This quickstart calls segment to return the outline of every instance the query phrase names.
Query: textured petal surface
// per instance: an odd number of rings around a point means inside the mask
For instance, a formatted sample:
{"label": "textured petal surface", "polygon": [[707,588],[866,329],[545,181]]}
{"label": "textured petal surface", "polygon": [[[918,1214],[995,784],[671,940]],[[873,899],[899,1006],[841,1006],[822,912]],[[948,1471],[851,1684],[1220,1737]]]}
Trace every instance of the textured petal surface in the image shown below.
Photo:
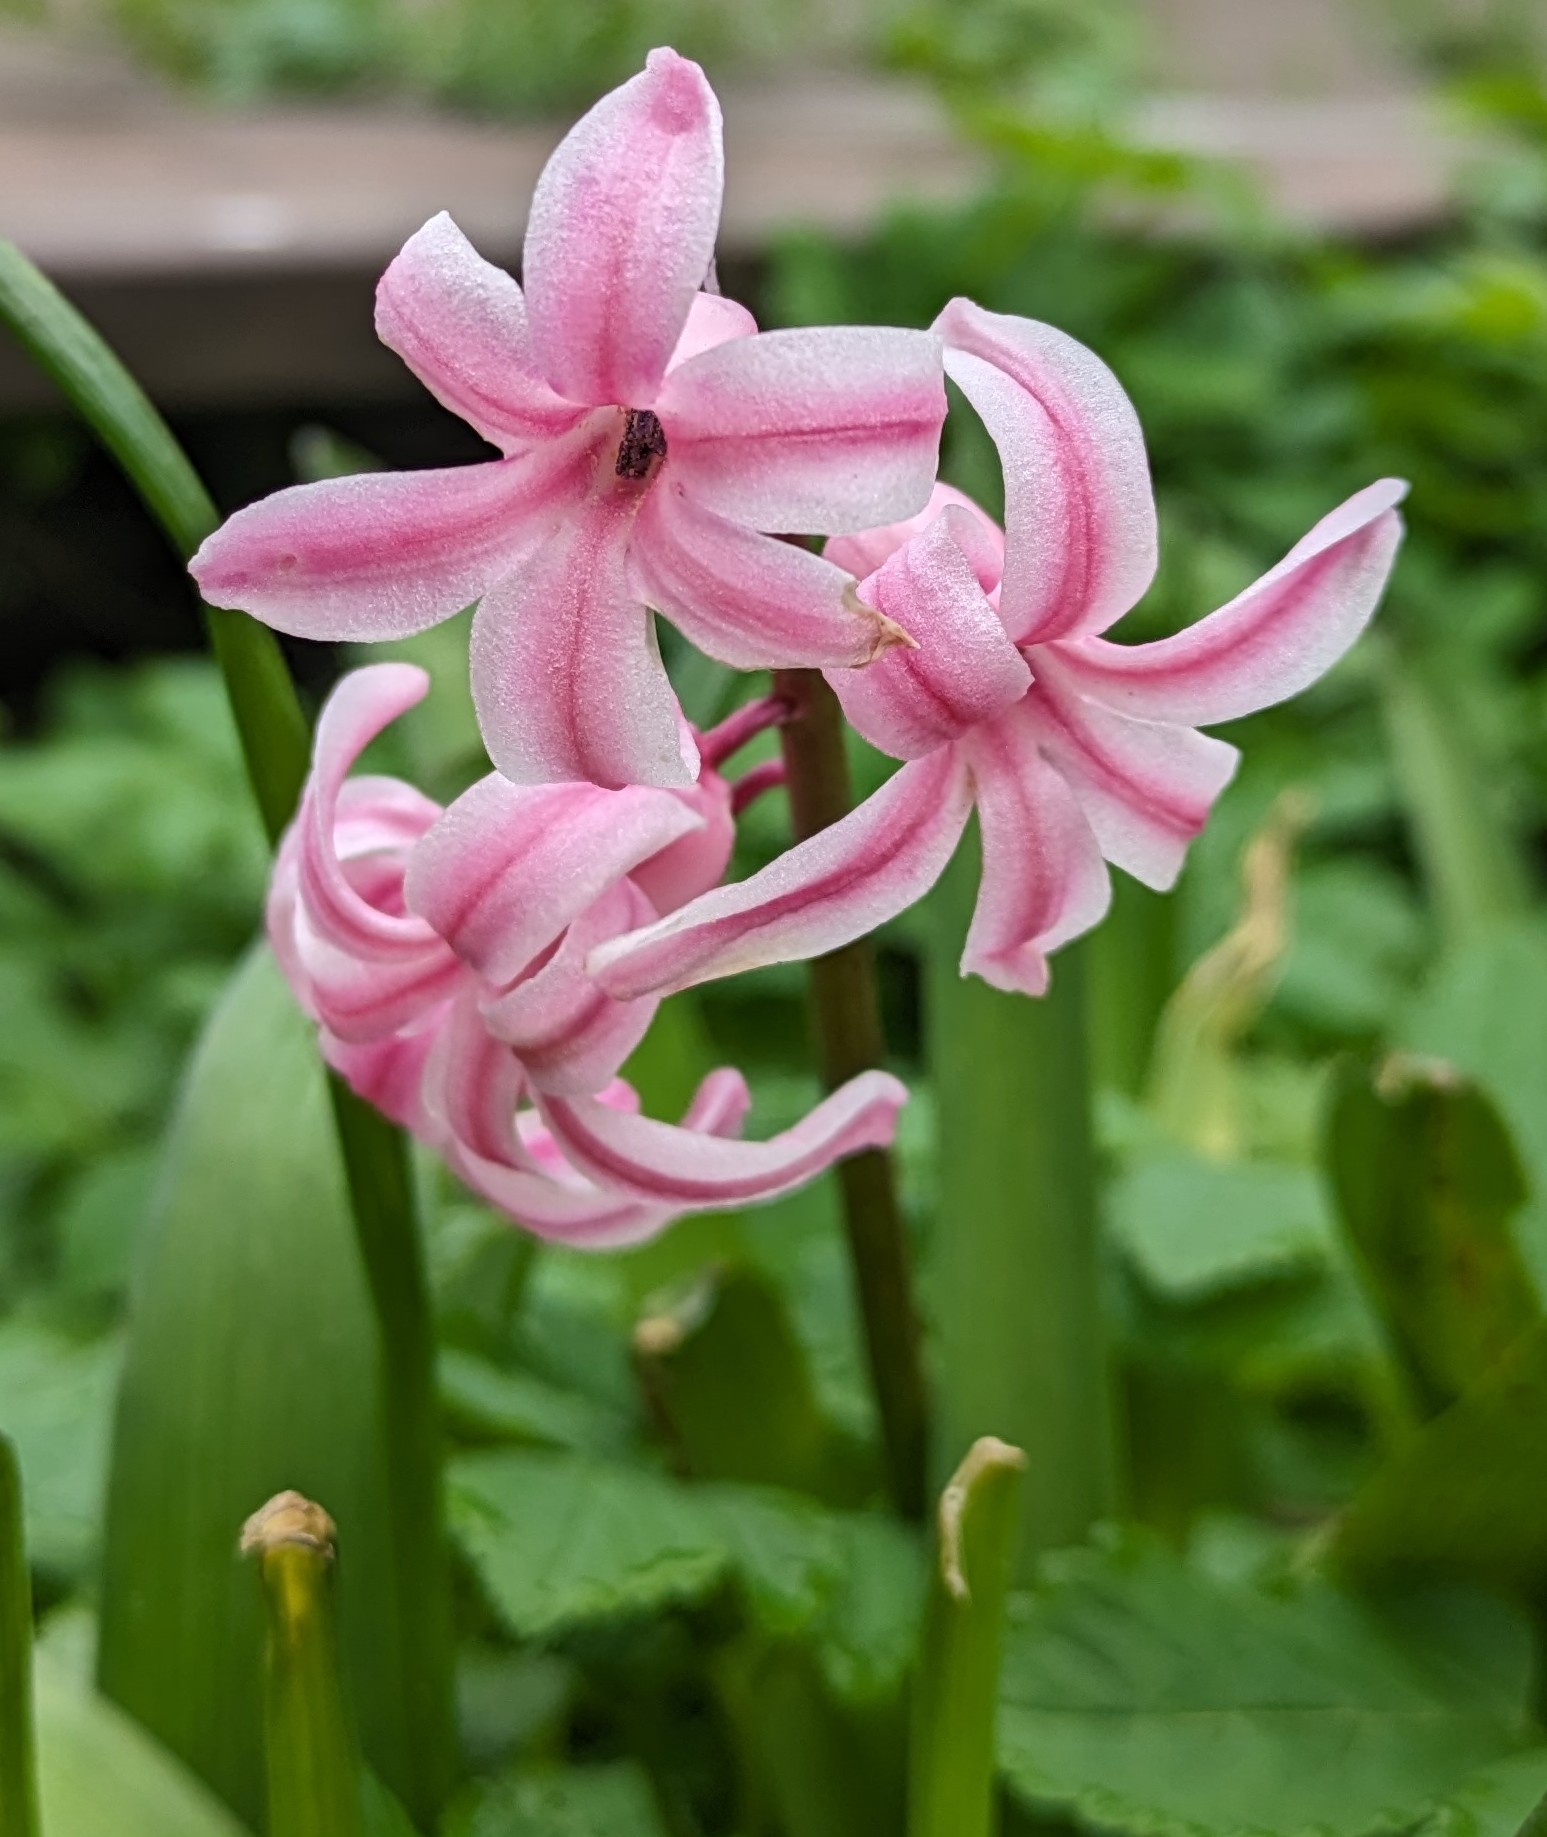
{"label": "textured petal surface", "polygon": [[564,1095],[588,1095],[603,1090],[647,1031],[657,1003],[649,999],[626,1002],[615,1001],[585,974],[584,963],[593,946],[652,920],[656,911],[644,894],[629,882],[622,880],[571,923],[554,954],[504,994],[484,1003],[483,1018],[490,1032],[515,1050],[533,1087]]}
{"label": "textured petal surface", "polygon": [[1003,577],[1004,534],[997,524],[966,494],[943,482],[937,482],[924,509],[911,517],[851,534],[832,537],[824,546],[824,556],[862,581],[872,574],[909,541],[933,524],[945,509],[956,507],[966,512],[976,526],[969,537],[958,527],[955,537],[972,562],[984,593],[994,593]]}
{"label": "textured petal surface", "polygon": [[587,785],[518,786],[492,773],[460,796],[414,850],[404,890],[410,909],[424,918],[487,983],[502,989],[530,966],[574,920],[636,866],[697,826],[701,819],[687,803],[668,792],[639,787],[607,792]]}
{"label": "textured petal surface", "polygon": [[352,1090],[394,1122],[422,1139],[428,1139],[431,1126],[422,1100],[425,1069],[436,1038],[435,1028],[429,1026],[418,1032],[366,1043],[344,1042],[324,1029],[318,1042],[325,1062],[342,1077]]}
{"label": "textured petal surface", "polygon": [[486,595],[475,618],[471,647],[472,688],[480,726],[492,762],[510,779],[527,785],[579,780],[605,786],[690,784],[696,775],[697,758],[659,655],[650,615],[629,582],[625,559],[633,525],[633,506],[625,497],[606,494],[589,500],[528,565]]}
{"label": "textured petal surface", "polygon": [[246,611],[278,630],[312,639],[370,641],[402,637],[432,626],[470,604],[539,545],[580,489],[580,454],[564,441],[524,458],[419,472],[363,474],[287,488],[236,513],[200,547],[189,567],[206,601]]}
{"label": "textured petal surface", "polygon": [[441,402],[507,453],[572,426],[582,411],[556,394],[535,372],[521,291],[512,276],[481,258],[447,213],[442,212],[412,236],[384,273],[376,291],[376,332]]}
{"label": "textured petal surface", "polygon": [[812,1110],[796,1125],[765,1142],[730,1140],[619,1111],[593,1099],[545,1099],[541,1108],[556,1141],[570,1160],[595,1180],[641,1197],[685,1209],[747,1204],[774,1197],[808,1180],[838,1159],[866,1148],[888,1145],[894,1136],[896,1113],[907,1100],[906,1088],[885,1072],[866,1072],[848,1082]]}
{"label": "textured petal surface", "polygon": [[1002,990],[1040,996],[1048,985],[1047,953],[1098,924],[1110,901],[1109,877],[1094,835],[1062,775],[1042,757],[1023,705],[978,730],[964,744],[975,782],[983,860],[980,892],[961,961],[962,972],[975,974]]}
{"label": "textured petal surface", "polygon": [[454,1143],[467,1152],[491,1161],[518,1164],[525,1159],[516,1127],[516,1110],[526,1085],[523,1066],[512,1051],[489,1032],[480,1011],[479,992],[471,982],[448,1008],[427,1058],[421,1095],[429,1138],[439,1147]]}
{"label": "textured petal surface", "polygon": [[694,296],[686,324],[668,365],[671,369],[729,340],[754,335],[758,329],[755,318],[745,306],[723,295],[701,291]]}
{"label": "textured petal surface", "polygon": [[942,873],[964,829],[971,805],[967,776],[951,749],[903,766],[885,785],[841,821],[791,849],[745,881],[710,892],[659,923],[592,952],[592,974],[619,998],[677,990],[756,966],[820,955],[867,933],[920,898]]}
{"label": "textured petal surface", "polygon": [[645,70],[600,100],[572,129],[550,159],[535,190],[525,242],[523,268],[531,336],[541,373],[558,393],[577,403],[649,407],[710,267],[718,225],[724,174],[720,108],[699,66],[668,50],[651,51]]}
{"label": "textured petal surface", "polygon": [[1286,699],[1320,677],[1347,651],[1373,616],[1402,536],[1402,521],[1394,507],[1407,491],[1403,481],[1387,479],[1368,486],[1324,518],[1273,569],[1227,604],[1173,637],[1130,647],[1089,638],[1058,648],[1061,667],[1084,694],[1141,718],[1202,724],[1229,720]]}
{"label": "textured petal surface", "polygon": [[676,487],[669,465],[667,475],[649,496],[637,522],[631,561],[640,592],[705,653],[736,668],[852,666],[867,662],[884,642],[880,621],[856,598],[853,582],[843,571],[803,548],[762,535],[708,511]]}
{"label": "textured petal surface", "polygon": [[648,898],[656,914],[670,913],[720,883],[731,858],[736,839],[731,786],[713,767],[704,766],[694,787],[673,792],[699,819],[699,825],[630,871],[632,881]]}
{"label": "textured petal surface", "polygon": [[1107,859],[1152,888],[1165,891],[1175,883],[1191,840],[1202,830],[1215,799],[1233,776],[1240,755],[1233,746],[1178,724],[1136,720],[1078,695],[1057,667],[1058,645],[1035,651],[1039,679],[1026,709],[1044,754],[1070,785]]}
{"label": "textured petal surface", "polygon": [[981,417],[999,449],[1005,480],[1007,546],[1001,608],[1009,634],[1020,643],[1040,642],[1076,631],[1102,631],[1137,602],[1153,578],[1157,552],[1155,513],[1142,434],[1133,407],[1111,371],[1087,348],[1053,327],[1015,316],[994,314],[958,298],[946,307],[935,323],[946,343],[946,369]]}
{"label": "textured petal surface", "polygon": [[761,530],[799,532],[856,530],[914,514],[926,504],[935,473],[946,404],[939,341],[929,332],[854,326],[777,331],[721,344],[670,373],[656,404],[667,434],[670,468],[676,480],[709,509]]}
{"label": "textured petal surface", "polygon": [[852,726],[881,750],[901,759],[920,758],[1021,698],[1031,683],[1031,671],[1007,635],[962,545],[977,546],[981,526],[967,510],[952,505],[880,567],[861,587],[861,596],[905,630],[918,648],[892,647],[865,669],[829,672],[828,678]]}

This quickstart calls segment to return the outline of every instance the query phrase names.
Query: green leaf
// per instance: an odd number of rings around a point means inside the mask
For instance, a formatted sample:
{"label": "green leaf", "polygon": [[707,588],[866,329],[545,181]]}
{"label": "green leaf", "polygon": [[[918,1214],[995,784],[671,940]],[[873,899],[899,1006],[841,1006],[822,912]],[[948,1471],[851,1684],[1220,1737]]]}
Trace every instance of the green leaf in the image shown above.
{"label": "green leaf", "polygon": [[15,1440],[25,1483],[26,1538],[31,1561],[40,1568],[77,1575],[95,1555],[101,1521],[114,1390],[121,1351],[117,1338],[80,1342],[38,1322],[15,1317],[0,1323],[0,1427]]}
{"label": "green leaf", "polygon": [[467,1441],[507,1441],[600,1452],[618,1450],[627,1439],[627,1419],[591,1399],[522,1370],[498,1366],[471,1353],[448,1348],[439,1355],[438,1377],[442,1406],[452,1431]]}
{"label": "green leaf", "polygon": [[1445,1800],[1418,1828],[1417,1837],[1515,1837],[1529,1813],[1547,1796],[1547,1747],[1538,1746],[1486,1767]]}
{"label": "green leaf", "polygon": [[1330,1551],[1335,1561],[1361,1577],[1408,1570],[1437,1570],[1507,1587],[1534,1588],[1547,1578],[1547,1476],[1540,1457],[1542,1424],[1547,1417],[1547,1323],[1531,1329],[1508,1349],[1475,1388],[1398,1447],[1362,1489],[1337,1525]]}
{"label": "green leaf", "polygon": [[243,1837],[243,1828],[217,1798],[139,1726],[105,1699],[40,1663],[37,1672],[41,1790],[46,1837]]}
{"label": "green leaf", "polygon": [[344,1658],[366,1757],[396,1790],[412,1747],[391,1582],[375,1335],[311,1026],[296,1009],[267,952],[257,950],[239,970],[197,1050],[171,1132],[132,1317],[113,1454],[102,1598],[101,1684],[256,1826],[262,1806],[260,1601],[254,1580],[234,1555],[246,1516],[287,1486],[327,1500],[349,1571],[341,1607]]}
{"label": "green leaf", "polygon": [[1343,1837],[1410,1826],[1431,1805],[1525,1744],[1531,1652],[1528,1628],[1485,1599],[1407,1603],[1399,1617],[1317,1585],[1285,1598],[1205,1578],[1150,1540],[1135,1538],[1047,1559],[1039,1587],[1014,1605],[1004,1665],[999,1758],[1012,1791],[1032,1810],[1148,1837]]}
{"label": "green leaf", "polygon": [[523,1771],[483,1787],[452,1815],[446,1837],[665,1837],[665,1828],[645,1774],[631,1762],[594,1767]]}
{"label": "green leaf", "polygon": [[1174,1301],[1191,1302],[1264,1281],[1324,1270],[1332,1248],[1332,1229],[1318,1178],[1312,1168],[1266,1161],[1218,1161],[1178,1147],[1135,1153],[1110,1192],[1111,1229],[1139,1275],[1158,1293]]}
{"label": "green leaf", "polygon": [[1384,1318],[1426,1414],[1447,1406],[1485,1375],[1505,1349],[1541,1314],[1511,1232],[1511,1223],[1527,1197],[1526,1183],[1508,1135],[1488,1099],[1441,1063],[1391,1059],[1374,1079],[1354,1064],[1344,1067],[1328,1117],[1328,1165],[1343,1219],[1376,1306]]}

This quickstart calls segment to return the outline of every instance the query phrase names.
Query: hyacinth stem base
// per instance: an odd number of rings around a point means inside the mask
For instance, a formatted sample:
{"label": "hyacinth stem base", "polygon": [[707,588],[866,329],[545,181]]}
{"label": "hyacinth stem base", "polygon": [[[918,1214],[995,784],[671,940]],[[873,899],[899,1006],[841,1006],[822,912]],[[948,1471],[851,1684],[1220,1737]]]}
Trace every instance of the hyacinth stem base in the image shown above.
{"label": "hyacinth stem base", "polygon": [[[908,1517],[921,1518],[926,1504],[927,1404],[921,1356],[921,1329],[913,1292],[911,1262],[890,1153],[872,1149],[841,1162],[837,1169],[847,1238],[863,1324],[870,1372],[880,1414],[891,1487],[897,1505]],[[846,815],[853,804],[838,699],[818,671],[776,671],[773,689],[793,710],[780,732],[793,832],[802,841]],[[882,1062],[884,1046],[873,953],[867,940],[860,940],[810,962],[810,991],[822,1076],[829,1089]]]}
{"label": "hyacinth stem base", "polygon": [[21,1483],[14,1447],[7,1437],[0,1435],[0,1829],[10,1837],[39,1837],[39,1823],[32,1686],[32,1609],[30,1580],[23,1540]]}

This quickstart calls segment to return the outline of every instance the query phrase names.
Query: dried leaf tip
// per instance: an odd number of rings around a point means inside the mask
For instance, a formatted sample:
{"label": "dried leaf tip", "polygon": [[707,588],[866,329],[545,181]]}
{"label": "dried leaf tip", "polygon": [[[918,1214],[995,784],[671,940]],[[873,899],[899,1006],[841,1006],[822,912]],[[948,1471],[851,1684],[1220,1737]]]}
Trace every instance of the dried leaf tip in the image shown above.
{"label": "dried leaf tip", "polygon": [[981,1481],[997,1472],[1022,1472],[1027,1464],[1024,1451],[991,1435],[977,1439],[942,1493],[938,1508],[939,1563],[942,1581],[952,1598],[965,1604],[971,1597],[963,1560],[963,1532],[965,1516],[972,1494]]}
{"label": "dried leaf tip", "polygon": [[848,609],[867,620],[871,627],[871,649],[859,667],[865,667],[890,649],[896,647],[912,650],[920,649],[918,642],[900,625],[888,616],[860,599],[856,590],[851,586],[844,590],[844,602]]}
{"label": "dried leaf tip", "polygon": [[326,1561],[331,1562],[335,1554],[336,1526],[326,1511],[295,1490],[286,1490],[274,1496],[247,1520],[242,1531],[239,1547],[241,1555],[262,1558],[280,1547],[296,1546],[320,1552]]}

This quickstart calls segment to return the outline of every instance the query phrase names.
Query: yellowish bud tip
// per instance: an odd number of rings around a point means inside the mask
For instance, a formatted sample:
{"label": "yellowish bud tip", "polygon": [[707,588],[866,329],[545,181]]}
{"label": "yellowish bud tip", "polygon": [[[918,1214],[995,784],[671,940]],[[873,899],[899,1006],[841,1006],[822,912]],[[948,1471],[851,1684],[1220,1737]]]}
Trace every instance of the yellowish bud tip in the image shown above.
{"label": "yellowish bud tip", "polygon": [[247,1520],[242,1531],[239,1548],[242,1555],[261,1558],[282,1547],[297,1546],[318,1551],[330,1562],[335,1554],[336,1525],[326,1511],[295,1490],[287,1490],[273,1497]]}
{"label": "yellowish bud tip", "polygon": [[965,1514],[973,1490],[982,1478],[996,1470],[1015,1472],[1026,1469],[1026,1457],[1022,1450],[993,1436],[985,1436],[976,1441],[941,1495],[938,1512],[941,1575],[947,1590],[956,1601],[970,1601],[970,1591],[963,1565],[962,1533]]}

